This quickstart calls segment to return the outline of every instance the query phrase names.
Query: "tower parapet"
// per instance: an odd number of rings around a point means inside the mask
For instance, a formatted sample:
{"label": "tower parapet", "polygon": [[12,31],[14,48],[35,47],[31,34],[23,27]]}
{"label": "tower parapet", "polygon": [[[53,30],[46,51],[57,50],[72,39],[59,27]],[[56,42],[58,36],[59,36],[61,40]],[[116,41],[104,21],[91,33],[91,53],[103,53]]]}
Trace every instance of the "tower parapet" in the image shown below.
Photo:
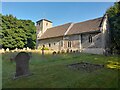
{"label": "tower parapet", "polygon": [[36,27],[37,31],[36,29],[37,41],[36,40],[37,45],[35,46],[38,46],[38,40],[40,37],[47,29],[52,27],[52,22],[46,19],[42,19],[36,22]]}

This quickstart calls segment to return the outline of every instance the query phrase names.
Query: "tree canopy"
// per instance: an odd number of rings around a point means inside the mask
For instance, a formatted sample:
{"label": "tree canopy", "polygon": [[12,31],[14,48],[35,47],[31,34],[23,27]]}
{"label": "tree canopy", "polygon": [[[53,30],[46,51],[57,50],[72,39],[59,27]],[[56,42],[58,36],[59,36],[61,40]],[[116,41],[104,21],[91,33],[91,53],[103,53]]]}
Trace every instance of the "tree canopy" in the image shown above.
{"label": "tree canopy", "polygon": [[113,4],[115,5],[111,7],[106,11],[108,14],[110,24],[111,38],[111,47],[112,51],[114,51],[120,54],[120,2],[117,2]]}
{"label": "tree canopy", "polygon": [[36,28],[34,24],[35,23],[30,20],[24,20],[18,19],[12,15],[4,15],[0,14],[0,16],[2,20],[2,24],[0,24],[0,25],[2,28],[2,30],[0,30],[0,34],[2,42],[1,41],[2,47],[3,48],[7,49],[6,48],[12,49],[19,48],[21,49],[25,47],[33,48],[31,49],[35,48],[36,42]]}

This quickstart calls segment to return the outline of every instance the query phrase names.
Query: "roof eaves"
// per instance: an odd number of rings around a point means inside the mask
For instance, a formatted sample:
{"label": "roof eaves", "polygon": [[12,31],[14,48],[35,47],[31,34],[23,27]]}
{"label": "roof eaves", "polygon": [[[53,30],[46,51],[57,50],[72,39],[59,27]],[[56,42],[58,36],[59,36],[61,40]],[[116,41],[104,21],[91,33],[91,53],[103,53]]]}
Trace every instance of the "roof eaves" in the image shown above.
{"label": "roof eaves", "polygon": [[68,34],[65,36],[69,35],[67,36],[72,35],[76,35],[81,34],[92,33],[97,32],[101,32],[100,29],[96,30],[87,32],[76,33]]}
{"label": "roof eaves", "polygon": [[42,38],[37,39],[40,40],[41,40],[54,38],[63,37],[63,35],[59,36],[53,37]]}

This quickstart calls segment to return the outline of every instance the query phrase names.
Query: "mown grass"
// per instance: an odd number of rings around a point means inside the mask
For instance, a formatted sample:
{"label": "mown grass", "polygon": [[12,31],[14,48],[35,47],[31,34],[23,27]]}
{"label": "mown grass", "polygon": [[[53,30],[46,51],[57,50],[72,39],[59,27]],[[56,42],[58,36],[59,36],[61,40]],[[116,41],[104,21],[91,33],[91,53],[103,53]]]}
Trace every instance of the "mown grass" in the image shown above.
{"label": "mown grass", "polygon": [[15,70],[15,62],[10,62],[9,59],[12,56],[17,54],[15,53],[6,53],[2,55],[2,76],[2,84],[3,88],[119,88],[119,75],[120,71],[119,71],[116,69],[109,69],[106,67],[102,69],[97,70],[92,72],[88,72],[79,70],[80,71],[69,68],[66,66],[69,64],[75,63],[83,61],[92,63],[103,64],[107,64],[108,61],[118,61],[120,58],[119,56],[106,56],[108,57],[101,55],[83,54],[63,54],[52,56],[54,55],[46,55],[43,57],[38,53],[32,53],[32,57],[30,60],[30,70],[33,74],[33,75],[26,77],[20,78],[16,80],[12,80]]}

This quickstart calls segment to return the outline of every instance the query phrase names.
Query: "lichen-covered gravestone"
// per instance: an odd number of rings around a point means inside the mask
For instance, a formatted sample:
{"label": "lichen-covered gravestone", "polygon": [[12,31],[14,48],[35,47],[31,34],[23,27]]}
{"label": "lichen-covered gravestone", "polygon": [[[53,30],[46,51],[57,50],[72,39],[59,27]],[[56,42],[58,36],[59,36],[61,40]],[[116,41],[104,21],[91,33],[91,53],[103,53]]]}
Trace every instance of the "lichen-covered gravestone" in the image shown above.
{"label": "lichen-covered gravestone", "polygon": [[15,58],[16,66],[16,71],[15,75],[13,79],[16,79],[23,76],[27,76],[31,75],[30,71],[29,70],[29,65],[30,55],[28,53],[24,52],[20,52],[20,54],[19,52]]}

